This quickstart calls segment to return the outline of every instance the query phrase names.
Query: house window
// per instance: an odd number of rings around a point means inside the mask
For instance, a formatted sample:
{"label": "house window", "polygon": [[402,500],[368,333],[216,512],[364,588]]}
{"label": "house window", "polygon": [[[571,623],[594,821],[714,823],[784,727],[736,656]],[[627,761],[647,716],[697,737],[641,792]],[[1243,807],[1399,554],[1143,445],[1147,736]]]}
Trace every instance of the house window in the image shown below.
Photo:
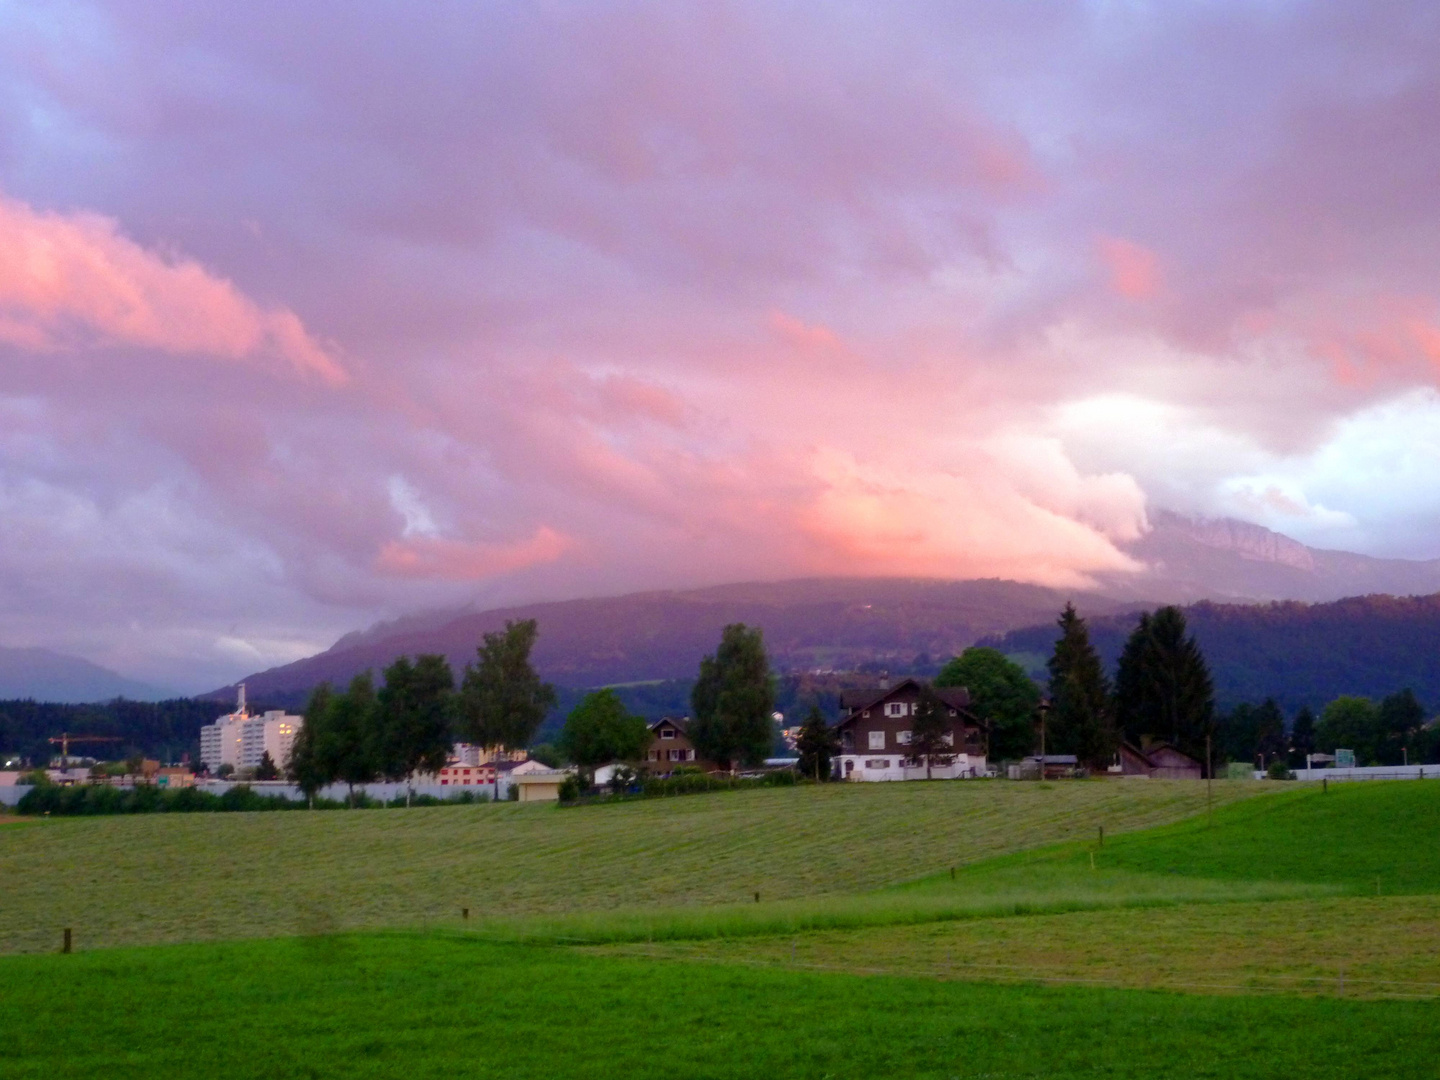
{"label": "house window", "polygon": [[957,710],[952,707],[949,711],[949,716],[953,717],[957,716]]}
{"label": "house window", "polygon": [[867,719],[870,715],[870,709],[865,709],[862,714]]}
{"label": "house window", "polygon": [[658,751],[653,749],[648,751],[648,760],[653,761],[658,761],[659,759]]}
{"label": "house window", "polygon": [[901,702],[891,702],[886,705],[886,716],[893,717],[901,717],[907,715],[907,707],[905,703]]}
{"label": "house window", "polygon": [[880,770],[888,769],[890,764],[888,759],[867,759],[865,762],[865,769]]}
{"label": "house window", "polygon": [[695,753],[696,753],[694,749],[689,749],[684,752],[685,756],[684,760],[688,760],[692,761],[695,760]]}
{"label": "house window", "polygon": [[683,760],[683,750],[669,749],[667,752],[667,761],[671,761],[671,762]]}
{"label": "house window", "polygon": [[943,743],[947,746],[953,746],[954,742],[953,734],[946,733],[943,737]]}
{"label": "house window", "polygon": [[676,734],[674,729],[670,728],[665,728],[661,730],[660,735],[662,739],[669,740],[674,739]]}
{"label": "house window", "polygon": [[910,744],[912,736],[912,732],[908,730],[898,732],[897,741],[900,745],[905,746]]}
{"label": "house window", "polygon": [[870,731],[868,734],[868,748],[873,750],[885,748],[885,733],[882,729],[881,731]]}

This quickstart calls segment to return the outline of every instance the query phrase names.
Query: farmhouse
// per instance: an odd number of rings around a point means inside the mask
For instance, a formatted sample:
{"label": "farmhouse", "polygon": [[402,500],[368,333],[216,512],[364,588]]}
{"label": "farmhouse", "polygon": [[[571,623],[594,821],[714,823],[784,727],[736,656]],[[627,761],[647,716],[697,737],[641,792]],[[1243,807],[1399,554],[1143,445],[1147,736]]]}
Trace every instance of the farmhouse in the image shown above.
{"label": "farmhouse", "polygon": [[1144,776],[1165,779],[1200,779],[1204,776],[1202,763],[1164,742],[1152,742],[1145,740],[1143,750],[1129,743],[1122,743],[1118,753],[1121,774],[1127,776]]}
{"label": "farmhouse", "polygon": [[924,695],[934,695],[950,728],[946,744],[954,749],[947,762],[937,757],[928,773],[936,779],[983,776],[987,762],[977,720],[968,712],[969,694],[964,688],[937,688],[914,678],[906,678],[890,685],[846,693],[842,698],[842,717],[836,728],[842,744],[836,767],[841,779],[871,781],[926,779],[926,763],[910,753],[911,731],[916,711]]}
{"label": "farmhouse", "polygon": [[688,718],[664,717],[650,724],[651,744],[646,754],[645,768],[653,772],[663,772],[671,770],[682,763],[709,769],[711,764],[699,760],[695,749],[687,734]]}

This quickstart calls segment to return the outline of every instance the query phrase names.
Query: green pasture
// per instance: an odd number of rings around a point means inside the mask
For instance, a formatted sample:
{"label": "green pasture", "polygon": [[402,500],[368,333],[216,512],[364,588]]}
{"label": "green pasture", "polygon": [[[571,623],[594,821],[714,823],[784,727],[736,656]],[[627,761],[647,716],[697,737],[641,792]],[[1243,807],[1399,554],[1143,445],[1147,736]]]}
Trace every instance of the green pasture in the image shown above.
{"label": "green pasture", "polygon": [[[721,793],[575,808],[511,804],[315,812],[141,815],[51,819],[0,829],[0,952],[48,950],[69,925],[84,948],[458,923],[462,907],[481,918],[686,908],[771,901],[852,903],[847,897],[1012,851],[1091,835],[1102,823],[1111,834],[1181,820],[1205,807],[1204,786],[1191,782],[1028,784],[1004,782],[919,782],[887,785],[843,784]],[[1215,784],[1216,799],[1223,803],[1264,792],[1265,784]]]}
{"label": "green pasture", "polygon": [[590,956],[557,946],[504,946],[448,935],[372,934],[102,951],[63,957],[8,957],[0,961],[0,1074],[8,1078],[125,1077],[329,1078],[486,1076],[499,1078],[1004,1077],[1433,1077],[1440,1014],[1430,1002],[1367,1002],[1295,997],[1225,998],[1110,990],[993,986]]}

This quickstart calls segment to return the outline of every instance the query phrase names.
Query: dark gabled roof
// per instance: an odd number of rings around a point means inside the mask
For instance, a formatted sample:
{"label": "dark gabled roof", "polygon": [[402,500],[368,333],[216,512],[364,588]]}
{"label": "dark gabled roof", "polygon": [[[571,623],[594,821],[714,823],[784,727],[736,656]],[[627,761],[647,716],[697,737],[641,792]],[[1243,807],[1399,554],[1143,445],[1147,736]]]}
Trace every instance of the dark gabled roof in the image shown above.
{"label": "dark gabled roof", "polygon": [[1167,750],[1189,761],[1197,768],[1203,768],[1203,764],[1199,760],[1184,752],[1167,742],[1159,742],[1151,744],[1146,750],[1142,750],[1125,740],[1121,745],[1124,750],[1139,758],[1151,767],[1166,767],[1157,764],[1152,756],[1163,750]]}
{"label": "dark gabled roof", "polygon": [[686,734],[688,729],[689,717],[683,717],[677,718],[668,716],[659,718],[649,724],[649,730],[653,732],[661,726],[667,724],[675,728],[682,734]]}
{"label": "dark gabled roof", "polygon": [[908,686],[920,690],[928,690],[947,706],[959,710],[968,709],[970,702],[968,691],[965,687],[935,687],[914,677],[907,677],[897,681],[894,685],[885,688],[877,687],[842,692],[841,707],[858,713],[883,702]]}

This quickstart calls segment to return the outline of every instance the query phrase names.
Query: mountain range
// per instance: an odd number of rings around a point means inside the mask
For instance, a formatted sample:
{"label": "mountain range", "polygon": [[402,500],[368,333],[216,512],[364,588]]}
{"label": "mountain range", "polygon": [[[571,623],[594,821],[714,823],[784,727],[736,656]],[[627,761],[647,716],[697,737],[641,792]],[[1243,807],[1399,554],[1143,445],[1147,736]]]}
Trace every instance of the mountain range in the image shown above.
{"label": "mountain range", "polygon": [[[743,622],[763,627],[772,663],[780,670],[842,669],[871,666],[902,670],[924,669],[984,638],[997,638],[1021,628],[1048,626],[1064,603],[1072,599],[1091,618],[1115,617],[1117,626],[1142,607],[1207,599],[1251,604],[1279,600],[1321,602],[1370,593],[1406,595],[1440,592],[1440,561],[1395,560],[1311,548],[1271,530],[1239,521],[1196,519],[1161,511],[1153,515],[1151,531],[1126,549],[1145,569],[1138,574],[1105,576],[1089,590],[1062,590],[998,580],[952,581],[917,579],[825,578],[753,583],[516,606],[485,611],[463,610],[420,613],[344,636],[326,652],[245,678],[251,698],[295,707],[320,680],[341,684],[364,669],[380,670],[398,656],[429,652],[445,654],[457,671],[473,658],[481,636],[513,619],[537,618],[540,632],[534,659],[543,677],[570,688],[692,677],[702,656],[713,650],[726,623]],[[233,685],[208,696],[231,699]]]}
{"label": "mountain range", "polygon": [[0,700],[23,699],[61,703],[90,703],[122,697],[133,700],[154,701],[167,696],[163,690],[125,677],[84,659],[42,648],[0,648]]}

